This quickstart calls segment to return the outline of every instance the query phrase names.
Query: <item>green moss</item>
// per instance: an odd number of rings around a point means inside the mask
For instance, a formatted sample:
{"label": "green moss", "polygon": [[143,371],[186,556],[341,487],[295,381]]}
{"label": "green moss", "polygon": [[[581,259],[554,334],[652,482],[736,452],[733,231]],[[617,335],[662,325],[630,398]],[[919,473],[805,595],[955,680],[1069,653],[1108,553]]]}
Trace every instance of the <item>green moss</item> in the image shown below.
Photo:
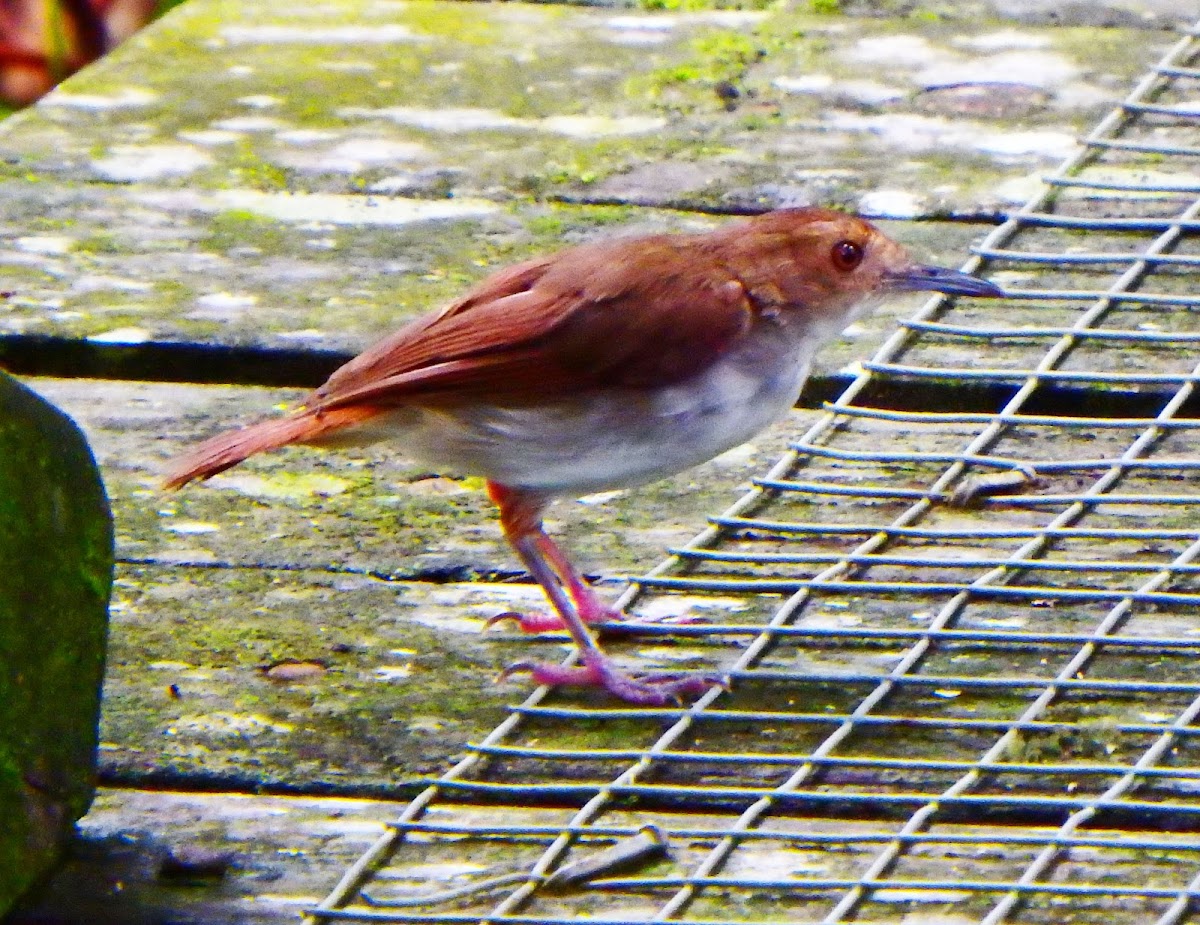
{"label": "green moss", "polygon": [[1145,48],[1129,40],[1129,34],[1126,30],[1100,27],[1070,27],[1047,30],[1046,34],[1052,40],[1054,48],[1071,56],[1082,68],[1093,69],[1096,62],[1103,62],[1103,71],[1111,79],[1131,78],[1145,70],[1147,60]]}
{"label": "green moss", "polygon": [[0,581],[0,811],[7,822],[0,829],[0,917],[18,894],[53,863],[74,821],[85,812],[92,798],[100,679],[104,667],[108,596],[112,573],[112,520],[98,474],[83,436],[69,419],[8,377],[0,373],[0,559],[5,565]]}
{"label": "green moss", "polygon": [[73,247],[73,251],[96,254],[117,254],[126,253],[127,247],[112,232],[105,230],[96,230],[76,241]]}
{"label": "green moss", "polygon": [[209,224],[207,237],[200,244],[207,250],[224,251],[241,246],[253,246],[269,252],[276,252],[284,246],[287,235],[286,230],[280,223],[245,210],[227,210],[214,215]]}
{"label": "green moss", "polygon": [[578,234],[581,229],[601,229],[626,223],[636,218],[640,207],[622,206],[590,206],[583,210],[577,207],[556,203],[547,203],[545,212],[527,217],[524,226],[534,237],[530,250],[535,252],[562,246],[564,234]]}
{"label": "green moss", "polygon": [[591,184],[643,164],[669,160],[690,161],[712,156],[721,150],[705,137],[685,137],[663,134],[648,138],[607,138],[588,143],[552,142],[544,146],[546,157],[536,170],[516,179],[514,185],[520,191],[536,197],[542,197],[553,193],[557,187]]}
{"label": "green moss", "polygon": [[473,8],[444,3],[439,0],[418,0],[406,4],[404,11],[404,23],[418,33],[446,38],[472,46],[484,46],[493,45],[499,37],[499,29],[489,18]]}
{"label": "green moss", "polygon": [[267,191],[287,190],[291,187],[290,172],[259,157],[251,143],[240,143],[236,150],[236,154],[227,165],[236,186]]}
{"label": "green moss", "polygon": [[558,238],[568,226],[561,215],[552,211],[545,214],[532,217],[525,225],[531,233],[539,237]]}
{"label": "green moss", "polygon": [[626,85],[626,91],[633,99],[648,98],[656,104],[678,111],[688,111],[700,104],[685,93],[703,88],[715,104],[719,102],[715,88],[726,85],[736,88],[749,68],[768,54],[757,32],[747,33],[729,29],[714,29],[692,40],[689,59],[630,78]]}
{"label": "green moss", "polygon": [[[407,599],[404,587],[310,573],[228,570],[128,568],[121,574],[103,728],[109,774],[135,777],[146,764],[180,773],[229,773],[251,784],[285,783],[292,786],[332,780],[358,787],[381,786],[438,769],[470,738],[478,738],[500,720],[512,690],[492,683],[497,669],[529,648],[527,642],[498,634],[470,634],[415,622],[445,610]],[[264,675],[263,667],[284,659],[313,661],[326,666],[327,676],[305,683],[279,683]],[[408,676],[388,681],[380,667],[407,665]],[[438,732],[432,737],[419,720],[437,716]],[[248,732],[235,733],[239,721]]]}
{"label": "green moss", "polygon": [[754,99],[762,90],[750,80],[765,61],[777,55],[796,64],[818,55],[824,39],[807,37],[803,30],[804,25],[820,22],[810,17],[776,16],[767,19],[750,30],[714,29],[702,31],[690,41],[687,56],[659,68],[636,74],[625,82],[625,94],[633,100],[648,101],[656,107],[678,116],[717,110],[735,111],[744,101]]}

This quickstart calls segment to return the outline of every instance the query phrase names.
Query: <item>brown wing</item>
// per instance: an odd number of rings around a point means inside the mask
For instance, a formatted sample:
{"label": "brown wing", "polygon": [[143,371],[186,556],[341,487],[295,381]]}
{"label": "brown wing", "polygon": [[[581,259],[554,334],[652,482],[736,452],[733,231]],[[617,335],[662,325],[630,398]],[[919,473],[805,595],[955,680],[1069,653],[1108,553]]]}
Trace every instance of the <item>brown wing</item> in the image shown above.
{"label": "brown wing", "polygon": [[165,476],[169,488],[221,472],[253,454],[295,442],[307,442],[364,422],[396,405],[481,400],[499,404],[532,403],[607,387],[651,387],[681,381],[706,366],[751,324],[751,305],[744,286],[715,259],[687,239],[648,238],[581,247],[549,258],[530,261],[495,275],[444,310],[409,325],[342,367],[295,413],[211,438],[176,461]]}
{"label": "brown wing", "polygon": [[746,329],[751,321],[751,306],[743,286],[691,240],[655,237],[586,246],[519,265],[492,277],[442,312],[409,325],[338,370],[307,404],[313,410],[365,403],[381,405],[487,399],[498,404],[535,402],[548,396],[564,396],[604,387],[646,387],[675,383],[702,369]]}
{"label": "brown wing", "polygon": [[419,318],[375,344],[334,372],[329,379],[314,395],[314,399],[324,395],[346,392],[363,383],[385,379],[415,368],[420,365],[418,353],[425,332],[458,314],[526,292],[542,276],[554,257],[545,255],[504,269],[486,278],[458,299],[441,310]]}

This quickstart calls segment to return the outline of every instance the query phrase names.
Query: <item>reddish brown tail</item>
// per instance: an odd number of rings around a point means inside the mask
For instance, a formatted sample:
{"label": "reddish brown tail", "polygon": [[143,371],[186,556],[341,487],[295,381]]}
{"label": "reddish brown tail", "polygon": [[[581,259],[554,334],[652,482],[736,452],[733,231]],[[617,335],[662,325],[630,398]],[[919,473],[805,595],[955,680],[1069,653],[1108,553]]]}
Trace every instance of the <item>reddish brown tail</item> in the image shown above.
{"label": "reddish brown tail", "polygon": [[168,489],[178,488],[196,479],[206,479],[236,465],[253,454],[294,443],[314,441],[327,434],[367,419],[377,413],[378,408],[367,406],[349,406],[321,411],[301,411],[287,417],[263,422],[220,434],[197,446],[171,465],[164,478],[164,487]]}

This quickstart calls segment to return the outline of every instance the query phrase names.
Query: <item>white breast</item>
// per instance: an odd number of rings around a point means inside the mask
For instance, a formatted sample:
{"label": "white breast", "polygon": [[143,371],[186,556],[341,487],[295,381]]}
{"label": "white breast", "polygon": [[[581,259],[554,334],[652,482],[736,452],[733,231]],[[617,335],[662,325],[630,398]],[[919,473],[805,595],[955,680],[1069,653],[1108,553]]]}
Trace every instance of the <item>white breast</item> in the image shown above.
{"label": "white breast", "polygon": [[355,432],[356,441],[392,438],[403,452],[429,464],[480,476],[511,486],[566,496],[640,484],[680,472],[748,440],[794,405],[806,377],[816,339],[770,324],[704,373],[663,391],[610,390],[580,399],[534,407],[508,408],[487,405],[449,410],[402,409]]}

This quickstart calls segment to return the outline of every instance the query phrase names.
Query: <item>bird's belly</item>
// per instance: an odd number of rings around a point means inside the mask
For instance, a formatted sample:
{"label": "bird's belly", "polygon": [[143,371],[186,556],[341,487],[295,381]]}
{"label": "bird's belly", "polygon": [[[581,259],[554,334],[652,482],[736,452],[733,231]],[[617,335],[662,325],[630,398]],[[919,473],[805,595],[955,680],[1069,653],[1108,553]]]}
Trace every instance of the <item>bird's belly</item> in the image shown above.
{"label": "bird's belly", "polygon": [[400,446],[423,462],[483,477],[514,487],[567,496],[645,483],[683,471],[750,439],[794,405],[807,373],[807,357],[796,354],[772,358],[770,374],[754,364],[726,363],[686,382],[660,391],[610,390],[558,403],[531,407],[474,406],[450,409],[401,409],[383,424],[393,437],[401,430]]}

